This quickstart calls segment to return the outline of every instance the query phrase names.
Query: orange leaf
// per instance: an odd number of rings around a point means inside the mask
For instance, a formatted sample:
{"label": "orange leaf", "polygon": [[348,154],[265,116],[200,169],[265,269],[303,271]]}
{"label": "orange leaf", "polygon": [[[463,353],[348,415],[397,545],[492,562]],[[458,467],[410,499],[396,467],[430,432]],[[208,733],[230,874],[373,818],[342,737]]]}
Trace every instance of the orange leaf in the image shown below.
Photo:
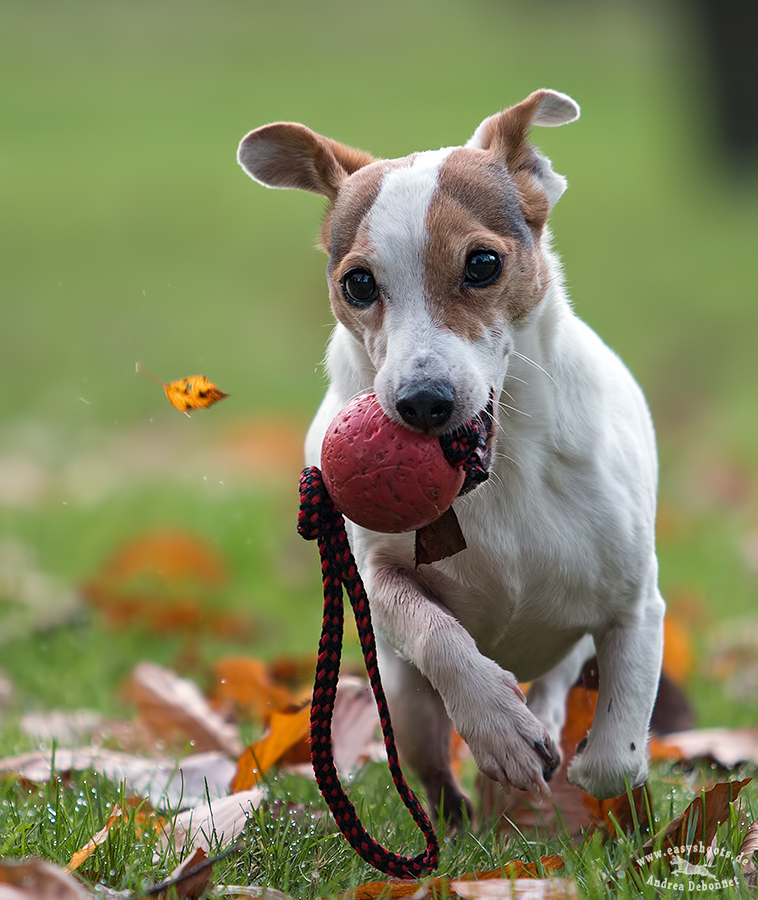
{"label": "orange leaf", "polygon": [[237,771],[232,782],[231,789],[234,793],[249,789],[258,782],[269,769],[277,763],[288,750],[308,736],[310,727],[310,702],[298,709],[280,711],[272,713],[268,730],[260,740],[246,749],[239,758]]}
{"label": "orange leaf", "polygon": [[[485,880],[505,878],[542,877],[535,862],[527,863],[521,860],[511,860],[499,868],[482,872],[469,873],[458,880]],[[560,870],[565,866],[564,860],[558,854],[549,856],[541,856],[540,861],[543,872],[548,875]]]}
{"label": "orange leaf", "polygon": [[169,401],[174,407],[188,415],[190,411],[208,407],[229,396],[203,375],[194,375],[178,379],[167,383],[156,377],[139,362],[137,368],[139,372],[146,375],[149,379],[162,386]]}
{"label": "orange leaf", "polygon": [[669,612],[666,616],[664,622],[664,641],[663,670],[675,684],[681,685],[692,672],[694,664],[694,655],[689,631],[681,619]]}
{"label": "orange leaf", "polygon": [[213,693],[213,699],[220,704],[230,703],[241,708],[255,718],[262,718],[274,711],[282,709],[295,703],[295,698],[287,688],[277,684],[272,680],[268,666],[259,659],[241,656],[230,656],[219,659],[214,668],[216,683]]}
{"label": "orange leaf", "polygon": [[90,840],[87,844],[73,854],[64,871],[71,872],[78,868],[94,853],[96,849],[106,841],[112,828],[116,823],[124,820],[126,813],[117,805],[106,821],[105,825]]}

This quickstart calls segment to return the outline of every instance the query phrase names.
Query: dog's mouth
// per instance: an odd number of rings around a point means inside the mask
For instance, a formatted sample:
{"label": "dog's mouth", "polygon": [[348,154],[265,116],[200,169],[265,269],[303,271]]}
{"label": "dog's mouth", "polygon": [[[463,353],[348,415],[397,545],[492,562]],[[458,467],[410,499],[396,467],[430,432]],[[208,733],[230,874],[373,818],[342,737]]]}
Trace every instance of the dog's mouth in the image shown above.
{"label": "dog's mouth", "polygon": [[488,478],[492,458],[494,438],[494,400],[492,392],[487,406],[464,425],[440,438],[441,444],[446,457],[452,465],[464,467],[465,477],[459,496],[467,494]]}

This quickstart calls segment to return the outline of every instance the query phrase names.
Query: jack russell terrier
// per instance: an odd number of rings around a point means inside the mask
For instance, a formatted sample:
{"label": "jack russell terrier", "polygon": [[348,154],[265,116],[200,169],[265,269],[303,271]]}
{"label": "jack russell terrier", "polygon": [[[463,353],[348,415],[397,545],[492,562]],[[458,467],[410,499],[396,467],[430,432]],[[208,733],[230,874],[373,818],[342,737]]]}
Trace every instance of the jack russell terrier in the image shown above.
{"label": "jack russell terrier", "polygon": [[[578,119],[580,107],[565,94],[540,89],[518,104],[482,121],[467,144],[383,161],[291,122],[256,128],[242,140],[237,158],[247,174],[264,186],[322,193],[329,203],[320,238],[328,255],[327,280],[336,323],[325,360],[331,384],[306,438],[307,463],[318,466],[324,432],[335,414],[356,395],[374,389],[386,415],[412,429],[442,436],[478,416],[490,431],[482,458],[492,477],[484,484],[454,502],[468,549],[434,564],[414,566],[414,535],[386,535],[351,526],[351,544],[367,588],[380,645],[380,664],[400,753],[421,779],[434,812],[459,825],[467,800],[450,772],[450,723],[466,741],[481,772],[509,787],[550,793],[546,783],[556,766],[567,693],[589,657],[598,656],[599,692],[595,721],[568,768],[568,779],[599,799],[617,796],[647,778],[649,723],[660,676],[664,603],[658,588],[654,529],[657,481],[655,438],[648,409],[637,384],[617,356],[571,310],[547,224],[548,214],[567,186],[548,159],[527,142],[531,126],[558,126]],[[526,699],[518,682],[532,682]]]}

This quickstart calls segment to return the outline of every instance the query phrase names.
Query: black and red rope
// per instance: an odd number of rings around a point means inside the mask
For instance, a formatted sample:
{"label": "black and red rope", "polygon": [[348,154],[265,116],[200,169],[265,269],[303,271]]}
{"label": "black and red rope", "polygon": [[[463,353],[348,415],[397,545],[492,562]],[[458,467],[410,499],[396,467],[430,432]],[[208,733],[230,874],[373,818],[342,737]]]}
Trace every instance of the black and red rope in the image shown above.
{"label": "black and red rope", "polygon": [[[343,517],[329,496],[318,468],[310,467],[303,470],[300,481],[300,505],[298,532],[304,539],[318,541],[323,573],[324,610],[311,712],[311,755],[316,780],[338,826],[350,844],[362,858],[384,873],[399,878],[415,878],[436,868],[438,859],[438,842],[433,826],[416,796],[407,784],[401,771],[387,704],[377,664],[376,646],[367,596],[349,545]],[[354,614],[369,679],[378,709],[392,779],[399,794],[426,840],[426,850],[414,857],[406,857],[392,852],[381,846],[367,833],[340,782],[333,758],[331,728],[341,656],[344,617],[343,588],[347,592]],[[466,467],[467,480],[478,482],[488,477],[475,450],[486,440],[486,426],[476,420],[441,441],[446,456],[452,464]]]}

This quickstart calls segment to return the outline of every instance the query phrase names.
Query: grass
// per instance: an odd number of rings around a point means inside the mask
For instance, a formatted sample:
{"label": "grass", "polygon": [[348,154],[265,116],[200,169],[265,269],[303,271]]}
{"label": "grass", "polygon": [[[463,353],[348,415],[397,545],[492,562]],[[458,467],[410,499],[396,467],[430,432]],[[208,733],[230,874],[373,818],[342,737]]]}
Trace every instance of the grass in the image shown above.
{"label": "grass", "polygon": [[[576,309],[629,363],[649,398],[659,432],[661,456],[660,562],[663,593],[692,632],[696,661],[686,686],[701,725],[753,726],[758,719],[758,698],[731,693],[713,675],[713,633],[755,620],[756,576],[743,552],[758,510],[758,421],[755,416],[754,340],[758,321],[750,263],[758,236],[755,174],[733,178],[718,151],[696,17],[683,9],[639,2],[555,4],[450,0],[373,4],[326,0],[317,12],[302,0],[267,5],[219,0],[211,9],[197,0],[41,3],[6,0],[0,37],[0,119],[0,291],[4,388],[0,393],[0,562],[19,542],[48,580],[48,621],[6,641],[8,598],[0,597],[0,669],[13,684],[13,699],[1,715],[0,754],[28,748],[17,721],[29,709],[92,707],[112,717],[130,712],[117,688],[142,657],[173,666],[205,684],[214,661],[228,652],[302,656],[315,650],[320,609],[316,553],[294,535],[296,446],[324,388],[319,367],[331,319],[323,282],[324,258],[311,249],[323,207],[319,198],[261,190],[243,177],[233,160],[237,142],[248,129],[274,119],[300,120],[331,136],[387,156],[463,141],[483,117],[543,85],[567,91],[582,103],[583,119],[566,129],[535,131],[535,139],[572,185],[554,212],[553,229]],[[157,634],[144,624],[115,630],[84,604],[74,620],[55,620],[61,592],[88,583],[124,543],[157,527],[181,530],[213,547],[229,574],[222,588],[205,596],[204,619],[195,631]],[[303,898],[373,878],[322,819],[266,807],[252,828],[244,851],[220,865],[220,880],[270,884]],[[31,790],[11,780],[0,781],[1,855],[37,854],[63,863],[100,826],[120,792],[94,775]],[[82,872],[89,881],[135,891],[169,873],[175,859],[154,860],[152,843],[127,826]],[[653,888],[606,884],[605,877],[635,846],[591,842],[559,847],[585,896],[660,896]],[[207,414],[183,420],[134,368],[139,359],[166,379],[202,371],[232,396]],[[443,848],[443,871],[461,873],[519,855],[551,852],[555,845],[505,844],[486,830]],[[414,844],[379,769],[368,768],[357,781],[366,813],[394,846]],[[669,815],[711,772],[655,774],[654,790]],[[275,779],[272,796],[323,809],[310,784]],[[250,633],[236,640],[209,633],[220,608],[245,617]],[[725,825],[724,842],[737,841],[737,821]],[[272,469],[266,453],[288,460]]]}

